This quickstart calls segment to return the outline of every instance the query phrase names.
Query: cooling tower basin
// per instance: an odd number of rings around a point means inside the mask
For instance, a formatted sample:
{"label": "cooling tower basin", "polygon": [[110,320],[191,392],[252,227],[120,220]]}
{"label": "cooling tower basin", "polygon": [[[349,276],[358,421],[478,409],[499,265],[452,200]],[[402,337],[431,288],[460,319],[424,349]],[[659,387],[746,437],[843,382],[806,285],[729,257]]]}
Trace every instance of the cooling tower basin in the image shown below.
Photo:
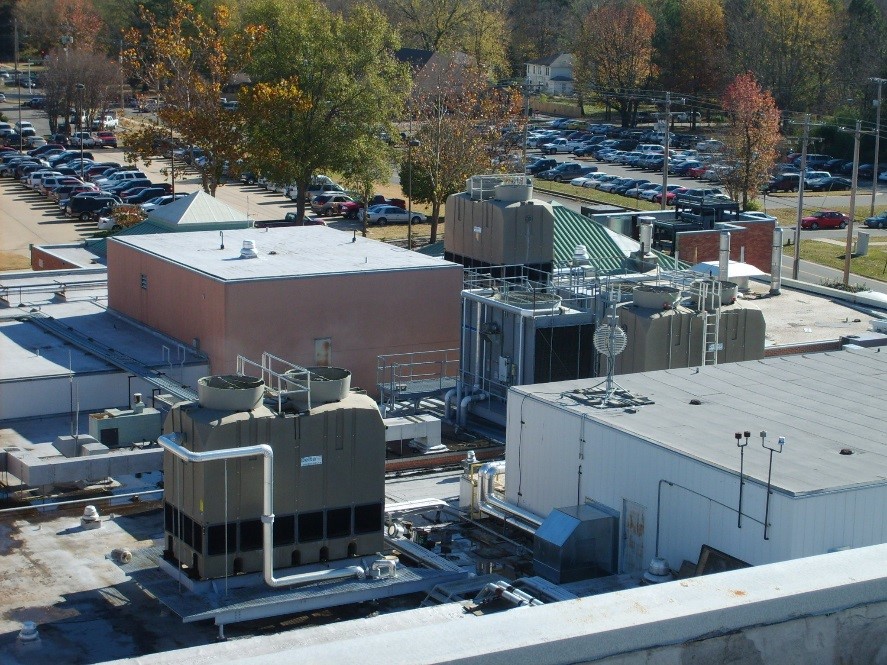
{"label": "cooling tower basin", "polygon": [[[738,292],[738,284],[734,282],[728,281],[696,280],[692,286],[692,293],[691,298],[694,305],[698,307],[703,293],[705,293],[705,298],[704,309],[710,311],[724,305],[731,305],[735,303]],[[718,290],[720,287],[720,297],[718,297]]]}
{"label": "cooling tower basin", "polygon": [[310,373],[311,403],[326,403],[339,401],[346,398],[351,388],[351,372],[343,368],[329,367],[307,367]]}
{"label": "cooling tower basin", "polygon": [[636,307],[660,310],[672,309],[680,298],[680,290],[674,287],[664,286],[641,285],[633,288],[633,303]]}
{"label": "cooling tower basin", "polygon": [[200,378],[198,382],[198,395],[200,405],[205,408],[229,411],[250,411],[257,407],[263,398],[265,386],[263,379],[239,375],[219,375]]}
{"label": "cooling tower basin", "polygon": [[553,312],[559,308],[562,302],[562,298],[555,294],[545,291],[536,291],[528,289],[511,289],[494,294],[493,299],[517,308],[527,310],[533,310],[539,313]]}
{"label": "cooling tower basin", "polygon": [[[342,368],[332,367],[306,367],[310,377],[310,397],[312,406],[340,401],[347,397],[351,389],[351,371]],[[306,401],[306,395],[298,390],[306,388],[304,371],[290,370],[283,375],[293,378],[293,385],[298,389],[289,396],[299,407],[304,405]]]}

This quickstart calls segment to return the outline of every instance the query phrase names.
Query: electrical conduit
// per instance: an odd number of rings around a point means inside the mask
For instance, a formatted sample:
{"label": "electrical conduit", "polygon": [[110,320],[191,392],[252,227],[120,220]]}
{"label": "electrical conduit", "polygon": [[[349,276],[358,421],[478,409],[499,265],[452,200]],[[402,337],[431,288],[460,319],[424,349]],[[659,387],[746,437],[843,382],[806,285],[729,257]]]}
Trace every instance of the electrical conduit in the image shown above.
{"label": "electrical conduit", "polygon": [[241,458],[259,455],[263,456],[263,512],[261,519],[263,526],[263,569],[264,581],[269,587],[277,588],[350,577],[364,578],[366,574],[362,566],[351,566],[339,569],[330,569],[275,578],[273,567],[273,525],[274,521],[273,506],[273,450],[269,445],[263,444],[201,452],[190,451],[181,445],[184,436],[180,433],[159,436],[158,443],[167,451],[185,461],[198,463],[209,461]]}

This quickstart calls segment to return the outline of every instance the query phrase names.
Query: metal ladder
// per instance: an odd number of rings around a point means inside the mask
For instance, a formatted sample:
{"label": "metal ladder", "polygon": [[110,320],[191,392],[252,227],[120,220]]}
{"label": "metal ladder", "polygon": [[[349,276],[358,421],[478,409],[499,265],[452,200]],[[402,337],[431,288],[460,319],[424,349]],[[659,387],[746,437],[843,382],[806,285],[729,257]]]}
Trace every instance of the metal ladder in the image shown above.
{"label": "metal ladder", "polygon": [[187,387],[154,369],[133,358],[100,343],[69,326],[41,312],[32,312],[26,317],[22,317],[49,332],[102,359],[143,379],[161,390],[183,400],[195,401],[198,397],[196,391]]}
{"label": "metal ladder", "polygon": [[[722,282],[715,280],[704,280],[699,283],[698,300],[700,310],[703,314],[702,356],[702,364],[716,366],[718,361],[718,355],[721,348],[719,341],[721,295]],[[708,311],[706,305],[710,298],[712,302],[713,311]]]}

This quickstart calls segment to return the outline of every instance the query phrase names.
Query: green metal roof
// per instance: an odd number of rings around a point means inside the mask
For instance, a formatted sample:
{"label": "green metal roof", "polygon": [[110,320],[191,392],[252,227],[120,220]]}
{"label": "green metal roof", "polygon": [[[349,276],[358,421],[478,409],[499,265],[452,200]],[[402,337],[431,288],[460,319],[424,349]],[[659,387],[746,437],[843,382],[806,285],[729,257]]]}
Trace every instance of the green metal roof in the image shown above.
{"label": "green metal roof", "polygon": [[413,250],[424,255],[432,257],[443,258],[444,254],[444,240],[440,240],[432,244],[429,244],[415,250]]}
{"label": "green metal roof", "polygon": [[[169,228],[155,224],[149,221],[145,221],[124,229],[113,234],[114,236],[135,235],[142,235],[164,233],[171,233]],[[98,240],[93,243],[88,243],[88,249],[97,255],[107,257],[107,237]]]}
{"label": "green metal roof", "polygon": [[[627,254],[613,237],[611,232],[603,226],[583,215],[561,205],[552,205],[554,217],[554,261],[556,265],[566,265],[572,260],[577,245],[585,245],[591,264],[601,273],[625,273],[624,261]],[[655,250],[652,251],[662,269],[674,269],[674,258]],[[689,268],[689,264],[679,261],[678,266],[682,269]]]}
{"label": "green metal roof", "polygon": [[553,205],[554,223],[553,241],[554,245],[554,264],[565,265],[572,261],[577,245],[586,246],[591,265],[603,273],[622,272],[624,268],[625,253],[604,227],[584,216],[561,205]]}

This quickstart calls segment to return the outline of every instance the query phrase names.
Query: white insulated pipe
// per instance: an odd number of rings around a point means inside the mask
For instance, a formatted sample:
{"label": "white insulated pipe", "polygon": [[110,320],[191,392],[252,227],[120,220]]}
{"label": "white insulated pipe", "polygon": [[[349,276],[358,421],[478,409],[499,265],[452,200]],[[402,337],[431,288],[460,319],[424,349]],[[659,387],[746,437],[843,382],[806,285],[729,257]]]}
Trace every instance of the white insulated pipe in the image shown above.
{"label": "white insulated pipe", "polygon": [[497,498],[493,494],[493,486],[495,477],[505,471],[505,461],[498,461],[485,464],[478,469],[480,493],[479,508],[486,513],[511,523],[532,536],[544,520],[536,514]]}
{"label": "white insulated pipe", "polygon": [[362,566],[350,566],[339,569],[326,569],[318,571],[287,576],[282,578],[275,578],[273,568],[273,525],[274,521],[273,506],[273,450],[269,445],[263,444],[200,452],[191,451],[180,445],[184,437],[180,432],[158,437],[158,443],[167,451],[185,461],[198,463],[202,462],[250,457],[263,455],[263,514],[261,518],[263,526],[263,572],[265,584],[273,588],[277,588],[350,577],[364,578],[366,574]]}
{"label": "white insulated pipe", "polygon": [[719,239],[719,280],[724,281],[729,280],[730,234],[728,231],[721,231]]}
{"label": "white insulated pipe", "polygon": [[781,278],[783,250],[783,230],[780,226],[776,225],[774,229],[771,250],[771,281],[769,294],[774,295],[779,295],[781,290]]}

